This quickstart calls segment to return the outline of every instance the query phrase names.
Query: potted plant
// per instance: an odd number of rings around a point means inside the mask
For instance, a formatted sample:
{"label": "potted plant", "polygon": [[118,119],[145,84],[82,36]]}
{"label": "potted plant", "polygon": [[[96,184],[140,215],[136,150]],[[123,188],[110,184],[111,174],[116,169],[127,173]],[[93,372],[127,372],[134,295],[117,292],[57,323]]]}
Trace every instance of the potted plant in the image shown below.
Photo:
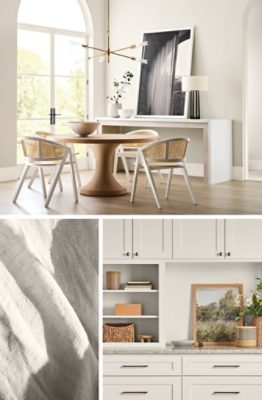
{"label": "potted plant", "polygon": [[262,347],[262,281],[260,278],[256,278],[258,281],[256,288],[256,291],[252,293],[251,297],[247,298],[244,303],[243,311],[239,313],[239,318],[244,317],[252,317],[253,319],[253,325],[255,325],[257,329],[257,345],[258,347]]}
{"label": "potted plant", "polygon": [[114,94],[111,96],[107,96],[107,99],[111,99],[108,105],[108,116],[115,118],[115,117],[119,117],[119,111],[122,107],[121,101],[126,93],[126,91],[127,87],[131,85],[131,81],[134,76],[132,72],[128,71],[124,73],[120,81],[114,79],[113,84],[114,90]]}

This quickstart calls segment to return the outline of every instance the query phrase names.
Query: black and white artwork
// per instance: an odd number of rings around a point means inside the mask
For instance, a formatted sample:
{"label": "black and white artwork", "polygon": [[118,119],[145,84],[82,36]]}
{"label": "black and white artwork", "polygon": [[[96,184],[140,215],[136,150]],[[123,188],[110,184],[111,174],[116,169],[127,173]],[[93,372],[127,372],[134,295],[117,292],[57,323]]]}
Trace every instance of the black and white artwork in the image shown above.
{"label": "black and white artwork", "polygon": [[137,114],[139,116],[164,116],[187,117],[188,105],[188,95],[181,91],[182,85],[182,77],[191,75],[191,70],[194,32],[192,28],[184,28],[158,32],[148,32],[143,34],[143,41],[148,41],[149,45],[143,48],[142,58],[147,60],[148,64],[141,64]]}

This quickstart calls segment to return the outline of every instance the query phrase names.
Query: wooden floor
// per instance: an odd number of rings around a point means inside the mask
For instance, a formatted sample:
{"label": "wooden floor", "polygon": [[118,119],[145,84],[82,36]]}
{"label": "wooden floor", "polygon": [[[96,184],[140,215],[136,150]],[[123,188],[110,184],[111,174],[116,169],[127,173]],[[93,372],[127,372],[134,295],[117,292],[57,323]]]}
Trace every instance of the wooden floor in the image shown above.
{"label": "wooden floor", "polygon": [[[204,183],[202,178],[193,178],[191,179],[198,202],[198,205],[194,206],[184,185],[182,177],[178,176],[173,179],[169,200],[164,200],[164,195],[165,185],[161,184],[156,176],[157,185],[163,209],[159,211],[156,206],[150,189],[146,187],[146,182],[144,174],[140,175],[138,184],[136,200],[134,204],[130,204],[130,185],[128,194],[123,196],[103,198],[99,197],[90,197],[80,196],[78,205],[74,203],[70,177],[68,174],[63,175],[64,190],[62,193],[57,190],[52,198],[49,209],[44,208],[39,182],[36,181],[33,190],[28,190],[26,186],[23,188],[16,205],[12,203],[12,199],[16,184],[15,182],[0,183],[0,214],[4,216],[7,215],[109,215],[139,215],[143,214],[152,215],[171,215],[175,214],[182,215],[199,215],[204,214],[219,215],[262,214],[262,182],[247,181],[249,182],[234,181],[213,185],[209,185]],[[92,172],[85,172],[82,172],[82,182],[86,182],[91,177]],[[124,173],[118,173],[118,179],[123,185],[127,185],[126,179]]]}

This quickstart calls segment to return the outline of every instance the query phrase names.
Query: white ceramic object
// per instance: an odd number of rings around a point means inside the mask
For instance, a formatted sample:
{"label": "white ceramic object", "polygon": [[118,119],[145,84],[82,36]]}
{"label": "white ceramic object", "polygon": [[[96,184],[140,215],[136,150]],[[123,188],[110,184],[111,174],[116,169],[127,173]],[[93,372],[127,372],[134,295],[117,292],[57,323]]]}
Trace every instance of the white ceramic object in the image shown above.
{"label": "white ceramic object", "polygon": [[76,135],[83,137],[85,137],[95,132],[100,124],[101,123],[99,123],[92,121],[73,121],[68,123],[69,126]]}
{"label": "white ceramic object", "polygon": [[134,110],[132,109],[120,109],[119,112],[119,116],[122,118],[128,118],[132,117],[132,116],[134,112]]}
{"label": "white ceramic object", "polygon": [[108,103],[108,116],[112,118],[118,118],[119,116],[119,111],[122,107],[122,104],[118,103],[117,103],[112,102]]}

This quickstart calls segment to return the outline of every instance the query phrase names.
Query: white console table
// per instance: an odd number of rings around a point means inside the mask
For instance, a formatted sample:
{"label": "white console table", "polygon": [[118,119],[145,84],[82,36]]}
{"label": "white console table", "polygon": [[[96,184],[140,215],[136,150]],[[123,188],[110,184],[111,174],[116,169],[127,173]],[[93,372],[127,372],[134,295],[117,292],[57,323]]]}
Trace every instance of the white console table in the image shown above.
{"label": "white console table", "polygon": [[181,136],[186,136],[186,129],[201,129],[203,133],[203,138],[204,158],[203,162],[204,168],[204,180],[210,184],[214,184],[231,180],[232,176],[232,120],[226,119],[207,119],[193,120],[189,119],[153,118],[131,118],[127,119],[115,118],[107,118],[103,117],[96,120],[101,124],[99,133],[120,133],[122,127],[130,127],[130,130],[141,128],[149,128],[156,129],[160,128],[181,129]]}

